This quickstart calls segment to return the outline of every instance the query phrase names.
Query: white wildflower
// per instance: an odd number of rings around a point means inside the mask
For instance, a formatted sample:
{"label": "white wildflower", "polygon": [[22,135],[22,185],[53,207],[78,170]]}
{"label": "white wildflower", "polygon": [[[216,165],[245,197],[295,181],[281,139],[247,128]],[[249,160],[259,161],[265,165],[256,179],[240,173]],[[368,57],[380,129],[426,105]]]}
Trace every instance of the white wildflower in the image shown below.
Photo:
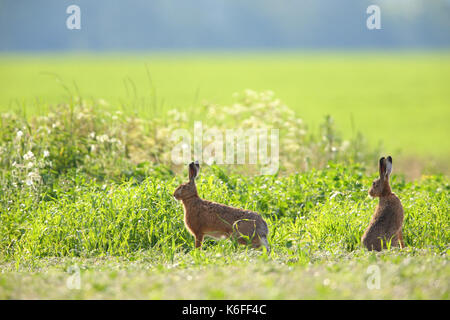
{"label": "white wildflower", "polygon": [[109,141],[109,137],[105,134],[97,137],[97,141],[101,142],[99,143],[107,142]]}
{"label": "white wildflower", "polygon": [[23,137],[23,132],[20,130],[19,130],[16,135],[17,135],[17,138],[21,139],[22,135]]}
{"label": "white wildflower", "polygon": [[49,151],[48,150],[44,150],[43,154],[44,158],[51,156],[50,155]]}
{"label": "white wildflower", "polygon": [[36,172],[29,172],[26,179],[25,183],[29,186],[33,185],[35,182],[39,182],[41,178],[39,174]]}
{"label": "white wildflower", "polygon": [[34,158],[34,154],[30,151],[29,151],[23,156],[24,160],[30,160]]}
{"label": "white wildflower", "polygon": [[80,120],[87,117],[85,115],[83,112],[79,112],[77,115],[77,120]]}
{"label": "white wildflower", "polygon": [[351,143],[350,145],[350,141],[346,140],[344,141],[343,141],[341,146],[341,150],[345,151],[346,150],[350,147]]}

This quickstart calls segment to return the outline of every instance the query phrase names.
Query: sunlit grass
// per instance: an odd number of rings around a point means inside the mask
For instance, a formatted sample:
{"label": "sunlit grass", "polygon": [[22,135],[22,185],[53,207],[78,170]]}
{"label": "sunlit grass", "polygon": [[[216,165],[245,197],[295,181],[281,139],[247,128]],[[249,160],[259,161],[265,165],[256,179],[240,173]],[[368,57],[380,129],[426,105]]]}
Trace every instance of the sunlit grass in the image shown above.
{"label": "sunlit grass", "polygon": [[450,141],[441,137],[449,136],[450,94],[447,85],[450,80],[450,61],[448,53],[343,53],[327,54],[323,53],[221,54],[162,54],[150,56],[134,55],[92,55],[70,56],[4,57],[0,59],[0,110],[25,107],[28,113],[45,112],[47,103],[66,102],[68,97],[80,94],[84,98],[102,98],[110,104],[111,109],[123,109],[130,113],[138,112],[140,116],[151,117],[173,108],[189,111],[198,108],[204,100],[223,105],[232,103],[232,94],[248,88],[258,91],[272,90],[309,125],[316,129],[326,114],[332,115],[346,138],[354,136],[360,130],[374,146],[381,141],[385,152],[425,157],[434,156],[441,158],[450,156]]}
{"label": "sunlit grass", "polygon": [[[193,299],[364,299],[449,299],[450,188],[447,175],[437,167],[431,175],[416,175],[417,179],[406,179],[401,173],[410,170],[407,158],[396,163],[391,183],[405,210],[403,233],[406,248],[374,253],[361,248],[360,239],[379,200],[368,198],[367,192],[373,178],[377,176],[377,160],[380,155],[410,155],[413,163],[417,157],[448,159],[448,140],[449,92],[446,87],[449,76],[449,60],[446,54],[389,55],[349,54],[321,55],[274,54],[259,56],[252,55],[127,57],[107,56],[15,58],[1,57],[0,62],[0,110],[5,111],[0,118],[0,298],[100,299],[108,298]],[[252,249],[229,240],[206,240],[202,250],[194,250],[194,239],[184,226],[182,205],[172,197],[174,189],[187,179],[186,168],[171,166],[169,135],[172,129],[189,128],[192,122],[201,119],[205,126],[224,128],[253,125],[264,126],[286,124],[280,131],[280,172],[273,176],[256,176],[245,166],[208,166],[204,164],[197,184],[200,196],[206,199],[259,212],[268,223],[270,251]],[[369,265],[380,267],[380,289],[370,289],[367,285]],[[276,94],[248,91],[241,101],[231,100],[234,92],[242,92],[246,88],[274,90]],[[80,289],[71,289],[68,282],[75,270],[80,276]],[[385,146],[379,150],[375,147],[378,140]],[[57,108],[49,104],[63,102]],[[211,104],[201,103],[207,97]]]}
{"label": "sunlit grass", "polygon": [[[316,253],[312,263],[291,261],[289,257],[265,258],[259,253],[252,250],[248,252],[241,248],[223,254],[211,248],[202,252],[193,250],[190,254],[176,254],[174,262],[164,261],[157,254],[145,253],[136,254],[132,260],[115,257],[42,259],[32,268],[25,268],[18,272],[12,271],[5,265],[0,266],[0,299],[106,299],[299,299],[449,299],[449,269],[447,257],[433,254],[425,250],[405,250],[371,254],[358,250],[351,253],[334,256],[324,252]],[[368,287],[370,267],[379,267],[380,277],[380,288]],[[79,273],[79,289],[70,286],[74,267]]]}
{"label": "sunlit grass", "polygon": [[[80,184],[68,190],[56,190],[53,200],[34,203],[31,196],[4,203],[0,222],[2,238],[0,244],[3,255],[0,267],[6,274],[0,278],[0,297],[7,298],[188,298],[213,299],[221,298],[278,299],[320,298],[448,298],[449,196],[448,180],[443,177],[429,177],[415,183],[407,183],[394,175],[392,186],[405,207],[404,238],[407,250],[394,249],[381,253],[370,253],[361,248],[360,239],[377,202],[367,197],[367,189],[374,171],[358,167],[349,168],[333,166],[327,169],[282,177],[261,177],[249,178],[238,175],[228,176],[226,181],[214,170],[205,169],[197,184],[201,197],[260,212],[269,225],[270,252],[254,250],[228,240],[206,241],[203,250],[195,250],[193,237],[184,228],[182,206],[172,198],[173,189],[183,180],[180,176],[174,179],[149,178],[140,184],[111,184],[103,187],[88,183]],[[368,290],[367,285],[367,267],[374,264],[382,268],[382,290]],[[72,290],[67,287],[68,268],[75,265],[81,269],[82,290]]]}

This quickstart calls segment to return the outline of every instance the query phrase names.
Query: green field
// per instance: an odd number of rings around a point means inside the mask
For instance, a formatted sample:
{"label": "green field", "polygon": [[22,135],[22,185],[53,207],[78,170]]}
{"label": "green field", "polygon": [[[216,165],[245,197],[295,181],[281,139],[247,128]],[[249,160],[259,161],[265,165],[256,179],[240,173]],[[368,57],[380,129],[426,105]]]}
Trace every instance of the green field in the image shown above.
{"label": "green field", "polygon": [[[247,54],[179,54],[147,56],[111,55],[0,57],[0,299],[407,299],[449,299],[450,189],[448,177],[450,150],[448,119],[450,115],[450,55],[446,53],[346,53],[324,54],[305,53]],[[205,127],[214,127],[220,130],[251,126],[280,128],[280,171],[275,175],[260,176],[251,165],[203,165],[197,184],[200,196],[206,199],[259,212],[269,224],[270,252],[250,248],[229,240],[207,240],[202,250],[194,250],[194,240],[184,226],[182,205],[172,197],[174,189],[187,179],[187,168],[171,163],[171,131],[182,128],[191,130],[194,120],[202,120]],[[406,249],[389,248],[379,253],[367,252],[359,241],[379,200],[368,198],[368,189],[376,176],[379,156],[388,154],[394,157],[394,171],[390,185],[402,202],[405,212],[403,233]],[[372,287],[374,267],[378,274],[379,286]]]}
{"label": "green field", "polygon": [[[446,53],[340,53],[333,54],[317,53],[241,54],[161,54],[147,57],[128,55],[104,55],[16,57],[3,57],[0,61],[0,106],[2,110],[21,106],[33,113],[38,109],[45,109],[46,103],[65,102],[67,98],[66,86],[73,95],[80,95],[85,98],[105,99],[113,109],[124,108],[129,112],[138,112],[143,116],[152,116],[156,110],[160,112],[170,109],[188,110],[198,107],[205,101],[227,105],[233,101],[232,94],[249,88],[258,91],[271,90],[311,127],[316,128],[326,114],[331,114],[345,137],[349,138],[360,130],[374,146],[381,141],[385,152],[425,158],[432,156],[447,162],[450,155],[450,127],[448,123],[450,119],[450,55]],[[56,76],[60,78],[63,85],[56,80]]]}
{"label": "green field", "polygon": [[[425,298],[448,299],[450,270],[448,261],[450,190],[447,177],[426,178],[414,183],[407,183],[394,177],[393,188],[402,200],[405,208],[404,238],[407,249],[387,250],[381,253],[370,253],[361,248],[359,240],[375,207],[375,201],[366,197],[371,178],[363,167],[344,168],[339,167],[281,178],[271,177],[246,178],[240,175],[225,175],[217,166],[206,170],[197,183],[201,197],[260,212],[269,224],[271,252],[253,250],[227,240],[206,242],[202,251],[193,250],[193,237],[184,229],[181,205],[172,198],[174,188],[187,178],[163,179],[151,177],[137,186],[131,183],[103,185],[78,181],[75,187],[60,186],[52,195],[52,200],[36,202],[32,192],[9,197],[21,199],[8,204],[6,215],[1,216],[2,237],[0,244],[4,260],[0,265],[0,298],[196,298],[205,299],[230,298],[287,299],[310,298],[375,298],[418,299]],[[369,265],[380,268],[380,288],[371,290],[367,285]],[[81,285],[79,290],[68,288],[66,284],[74,267],[79,268]]]}

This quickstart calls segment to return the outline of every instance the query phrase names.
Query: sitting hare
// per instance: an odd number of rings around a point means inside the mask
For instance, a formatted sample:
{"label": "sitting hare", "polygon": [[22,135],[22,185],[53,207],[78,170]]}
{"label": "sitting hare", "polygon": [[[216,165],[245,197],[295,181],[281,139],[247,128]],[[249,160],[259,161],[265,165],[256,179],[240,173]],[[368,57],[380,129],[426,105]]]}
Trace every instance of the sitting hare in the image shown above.
{"label": "sitting hare", "polygon": [[184,208],[184,221],[187,228],[195,238],[195,248],[201,247],[204,237],[207,236],[218,239],[231,236],[237,240],[240,244],[246,244],[248,239],[256,249],[262,245],[269,249],[267,240],[268,228],[266,223],[258,213],[247,210],[239,209],[205,200],[201,199],[198,195],[195,180],[198,174],[200,168],[197,161],[189,164],[189,182],[182,184],[175,190],[174,195],[175,198],[182,201]]}
{"label": "sitting hare", "polygon": [[379,203],[372,217],[368,227],[363,235],[361,239],[362,244],[369,250],[381,251],[382,247],[386,247],[389,241],[393,247],[399,246],[404,247],[402,236],[402,228],[404,213],[402,205],[399,199],[391,190],[389,182],[389,177],[392,170],[392,159],[389,155],[386,160],[383,156],[379,161],[379,178],[373,181],[372,185],[369,191],[370,197],[379,197]]}

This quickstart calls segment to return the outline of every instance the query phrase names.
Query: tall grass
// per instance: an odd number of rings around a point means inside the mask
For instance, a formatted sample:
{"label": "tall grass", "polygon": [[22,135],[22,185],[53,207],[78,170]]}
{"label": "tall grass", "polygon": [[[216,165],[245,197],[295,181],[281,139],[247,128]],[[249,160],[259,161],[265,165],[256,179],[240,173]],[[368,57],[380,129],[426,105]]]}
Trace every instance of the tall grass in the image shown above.
{"label": "tall grass", "polygon": [[[184,179],[176,178],[165,179],[150,177],[137,185],[130,182],[100,186],[92,182],[79,181],[76,187],[69,190],[55,189],[53,199],[33,203],[33,196],[20,195],[1,199],[2,213],[0,217],[1,238],[0,249],[6,260],[23,260],[54,256],[83,257],[112,255],[127,256],[140,251],[154,251],[170,261],[177,253],[190,251],[193,247],[193,239],[183,226],[183,214],[181,205],[172,198],[173,189]],[[374,209],[376,200],[370,200],[367,195],[367,187],[374,176],[360,166],[351,167],[331,165],[326,169],[278,177],[245,177],[241,175],[226,176],[217,166],[204,171],[197,184],[202,197],[230,205],[257,211],[268,221],[270,232],[269,241],[274,255],[288,255],[297,260],[314,252],[351,252],[360,246],[360,238]],[[407,247],[430,249],[438,253],[445,253],[450,242],[449,223],[449,187],[447,179],[441,176],[427,177],[418,182],[408,183],[394,176],[392,187],[399,196],[405,209],[404,238]],[[219,252],[233,249],[234,243],[227,241],[216,242],[210,241],[205,245]]]}
{"label": "tall grass", "polygon": [[[201,119],[200,114],[208,115],[203,122],[204,131],[212,127],[223,133],[228,129],[249,128],[276,129],[280,130],[280,171],[286,173],[324,167],[329,161],[347,163],[360,163],[374,157],[377,152],[368,148],[361,134],[348,141],[343,140],[339,134],[331,117],[326,117],[318,133],[311,132],[306,124],[299,118],[271,92],[256,92],[248,90],[236,96],[235,104],[225,106],[208,104],[189,116],[184,112],[170,110],[165,117],[156,117],[149,120],[124,114],[120,111],[108,111],[101,101],[88,102],[73,96],[70,103],[53,106],[49,113],[29,119],[21,113],[5,113],[0,115],[0,172],[3,189],[15,191],[29,188],[34,189],[38,195],[52,195],[53,185],[71,182],[80,175],[99,182],[106,181],[123,182],[132,179],[139,181],[150,175],[164,176],[171,175],[173,170],[181,169],[172,163],[171,153],[175,144],[180,142],[172,140],[172,132],[177,129],[186,129],[193,133],[193,121]],[[249,165],[227,167],[238,172],[249,172]],[[210,142],[205,137],[204,145]]]}
{"label": "tall grass", "polygon": [[[430,297],[448,298],[448,265],[450,204],[448,176],[439,175],[427,176],[411,182],[394,174],[391,188],[399,195],[405,210],[403,234],[407,249],[392,249],[377,255],[361,248],[360,239],[378,200],[368,198],[367,190],[377,173],[378,151],[369,148],[360,134],[348,142],[341,138],[331,116],[325,118],[319,132],[314,132],[272,93],[247,91],[236,96],[236,102],[227,106],[206,104],[191,115],[175,109],[163,117],[145,119],[104,108],[102,101],[89,103],[74,97],[69,103],[53,106],[48,114],[30,118],[20,113],[3,113],[0,120],[0,297],[61,297],[90,298],[116,297],[185,298],[245,298],[352,297],[356,287],[358,297]],[[229,240],[205,240],[204,250],[194,250],[194,239],[184,227],[182,205],[172,197],[173,190],[187,179],[186,167],[173,166],[169,156],[174,142],[170,138],[171,130],[182,128],[191,129],[192,121],[206,114],[203,125],[221,130],[253,126],[280,129],[280,171],[271,176],[250,175],[249,166],[203,166],[197,184],[200,196],[206,199],[259,212],[268,223],[270,251],[258,251]],[[391,284],[379,292],[368,292],[364,281],[353,281],[355,271],[364,278],[367,266],[375,262],[384,269],[383,277]],[[83,288],[80,292],[68,291],[64,276],[54,270],[64,271],[80,263],[83,276]],[[183,285],[179,279],[187,275],[196,282]],[[13,271],[46,271],[25,275]],[[399,279],[406,279],[398,290]],[[189,288],[198,288],[194,295]]]}
{"label": "tall grass", "polygon": [[[17,261],[50,256],[71,257],[113,255],[126,255],[145,250],[152,250],[171,260],[178,253],[192,249],[192,238],[183,225],[181,205],[172,198],[173,189],[185,178],[185,169],[171,166],[170,151],[173,143],[170,139],[171,130],[188,126],[187,115],[173,109],[165,119],[144,120],[109,111],[74,98],[71,103],[54,107],[47,115],[29,119],[18,114],[2,114],[0,125],[1,184],[0,197],[0,247],[4,259]],[[319,136],[309,132],[306,124],[270,92],[259,93],[248,90],[236,97],[236,103],[228,107],[211,105],[198,112],[207,112],[214,121],[220,118],[219,129],[224,131],[231,122],[238,127],[257,126],[280,129],[280,155],[281,171],[275,176],[250,176],[240,174],[249,169],[245,166],[238,169],[216,166],[206,167],[198,184],[200,193],[204,198],[260,212],[269,223],[272,251],[299,258],[313,251],[350,252],[360,246],[360,237],[376,204],[367,198],[367,188],[376,169],[376,155],[365,146],[362,138],[346,142],[339,136],[331,118],[326,117]],[[449,189],[447,177],[441,176],[425,177],[422,181],[406,183],[401,177],[393,177],[393,189],[399,194],[405,208],[405,241],[408,246],[427,248],[442,252],[448,249]],[[235,243],[222,242],[223,251],[236,247]],[[205,120],[205,126],[213,125]]]}

